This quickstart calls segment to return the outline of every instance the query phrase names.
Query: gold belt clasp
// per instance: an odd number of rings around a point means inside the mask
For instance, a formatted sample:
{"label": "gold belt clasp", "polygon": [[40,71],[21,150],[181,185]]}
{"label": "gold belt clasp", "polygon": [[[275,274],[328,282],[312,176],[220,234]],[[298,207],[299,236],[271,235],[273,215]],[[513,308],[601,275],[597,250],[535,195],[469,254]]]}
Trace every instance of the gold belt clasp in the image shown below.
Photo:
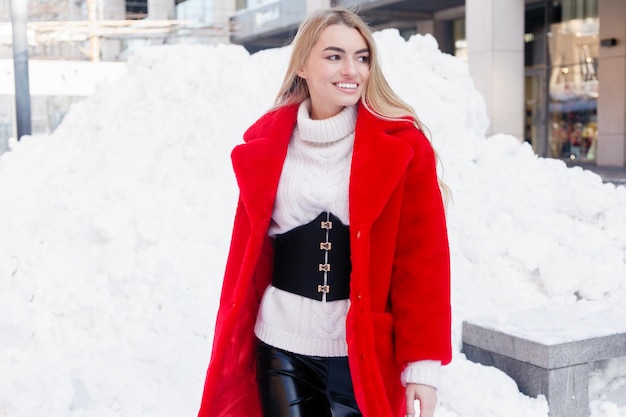
{"label": "gold belt clasp", "polygon": [[318,285],[318,294],[319,292],[327,294],[330,292],[330,286],[328,285]]}
{"label": "gold belt clasp", "polygon": [[327,263],[325,264],[319,264],[319,271],[322,272],[330,272],[331,268],[331,265]]}

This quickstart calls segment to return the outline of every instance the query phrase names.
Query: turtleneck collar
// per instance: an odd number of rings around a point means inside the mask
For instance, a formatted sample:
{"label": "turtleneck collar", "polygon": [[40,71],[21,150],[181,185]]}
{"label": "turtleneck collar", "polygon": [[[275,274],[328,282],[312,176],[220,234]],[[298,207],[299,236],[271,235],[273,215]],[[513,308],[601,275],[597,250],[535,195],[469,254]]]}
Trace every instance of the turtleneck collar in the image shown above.
{"label": "turtleneck collar", "polygon": [[299,131],[300,137],[303,141],[317,143],[321,144],[334,142],[343,138],[354,132],[357,116],[357,106],[355,105],[346,107],[336,115],[326,119],[316,120],[310,118],[311,103],[310,100],[305,100],[300,105],[297,117],[297,127]]}

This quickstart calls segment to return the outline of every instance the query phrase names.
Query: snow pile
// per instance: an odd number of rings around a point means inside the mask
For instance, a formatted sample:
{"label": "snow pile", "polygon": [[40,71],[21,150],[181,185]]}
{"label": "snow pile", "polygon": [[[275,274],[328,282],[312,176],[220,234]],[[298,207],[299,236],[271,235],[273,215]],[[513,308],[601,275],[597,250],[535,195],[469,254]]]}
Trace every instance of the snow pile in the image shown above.
{"label": "snow pile", "polygon": [[[74,107],[54,135],[25,138],[0,157],[0,320],[0,417],[195,416],[210,352],[214,320],[237,195],[228,155],[247,126],[271,106],[287,62],[290,47],[250,54],[238,46],[168,46],[140,50],[129,63],[127,75]],[[448,211],[453,266],[453,295],[456,357],[446,369],[438,417],[470,416],[547,417],[546,401],[521,396],[513,381],[497,370],[470,363],[460,353],[460,322],[481,315],[500,317],[525,308],[574,302],[578,299],[604,300],[618,306],[626,305],[626,189],[602,183],[597,175],[578,169],[567,169],[562,162],[537,158],[528,147],[505,135],[485,139],[487,120],[482,99],[475,90],[466,65],[439,51],[433,37],[416,36],[406,43],[394,29],[377,33],[384,69],[393,87],[414,106],[431,133],[444,165],[443,176],[454,195]],[[593,417],[626,417],[624,360],[609,361],[592,377]]]}

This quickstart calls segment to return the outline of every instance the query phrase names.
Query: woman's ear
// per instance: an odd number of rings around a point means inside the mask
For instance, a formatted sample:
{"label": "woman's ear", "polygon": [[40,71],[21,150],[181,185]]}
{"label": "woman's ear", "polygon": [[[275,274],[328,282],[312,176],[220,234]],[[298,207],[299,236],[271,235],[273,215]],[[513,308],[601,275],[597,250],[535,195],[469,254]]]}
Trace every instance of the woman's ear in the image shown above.
{"label": "woman's ear", "polygon": [[306,74],[303,68],[301,69],[299,69],[296,74],[301,78],[305,79],[306,78],[305,74]]}

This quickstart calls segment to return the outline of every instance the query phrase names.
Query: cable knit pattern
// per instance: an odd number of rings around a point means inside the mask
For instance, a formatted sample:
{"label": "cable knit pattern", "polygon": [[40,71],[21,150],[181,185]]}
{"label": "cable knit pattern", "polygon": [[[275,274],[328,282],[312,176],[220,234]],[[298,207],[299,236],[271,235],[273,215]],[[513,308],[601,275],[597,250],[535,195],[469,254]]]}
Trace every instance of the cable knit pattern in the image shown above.
{"label": "cable knit pattern", "polygon": [[[348,187],[357,111],[356,106],[347,107],[335,116],[322,120],[310,119],[310,101],[304,101],[299,109],[296,127],[289,145],[278,188],[269,234],[273,236],[310,222],[324,211],[332,212],[345,224],[349,224],[348,203]],[[254,332],[262,341],[278,348],[305,355],[329,357],[347,356],[347,347],[345,332],[345,320],[349,305],[349,299],[330,302],[312,300],[270,286],[264,294]]]}
{"label": "cable knit pattern", "polygon": [[438,389],[441,383],[441,362],[432,360],[422,360],[424,361],[410,362],[401,375],[401,383],[405,386],[410,383],[430,385]]}
{"label": "cable knit pattern", "polygon": [[314,120],[309,117],[310,101],[307,100],[300,105],[296,127],[289,145],[279,184],[269,233],[271,236],[284,233],[296,227],[308,223],[324,211],[331,212],[341,219],[344,224],[349,224],[348,203],[348,187],[354,138],[354,130],[357,112],[356,106],[347,107],[334,117],[322,120]]}

